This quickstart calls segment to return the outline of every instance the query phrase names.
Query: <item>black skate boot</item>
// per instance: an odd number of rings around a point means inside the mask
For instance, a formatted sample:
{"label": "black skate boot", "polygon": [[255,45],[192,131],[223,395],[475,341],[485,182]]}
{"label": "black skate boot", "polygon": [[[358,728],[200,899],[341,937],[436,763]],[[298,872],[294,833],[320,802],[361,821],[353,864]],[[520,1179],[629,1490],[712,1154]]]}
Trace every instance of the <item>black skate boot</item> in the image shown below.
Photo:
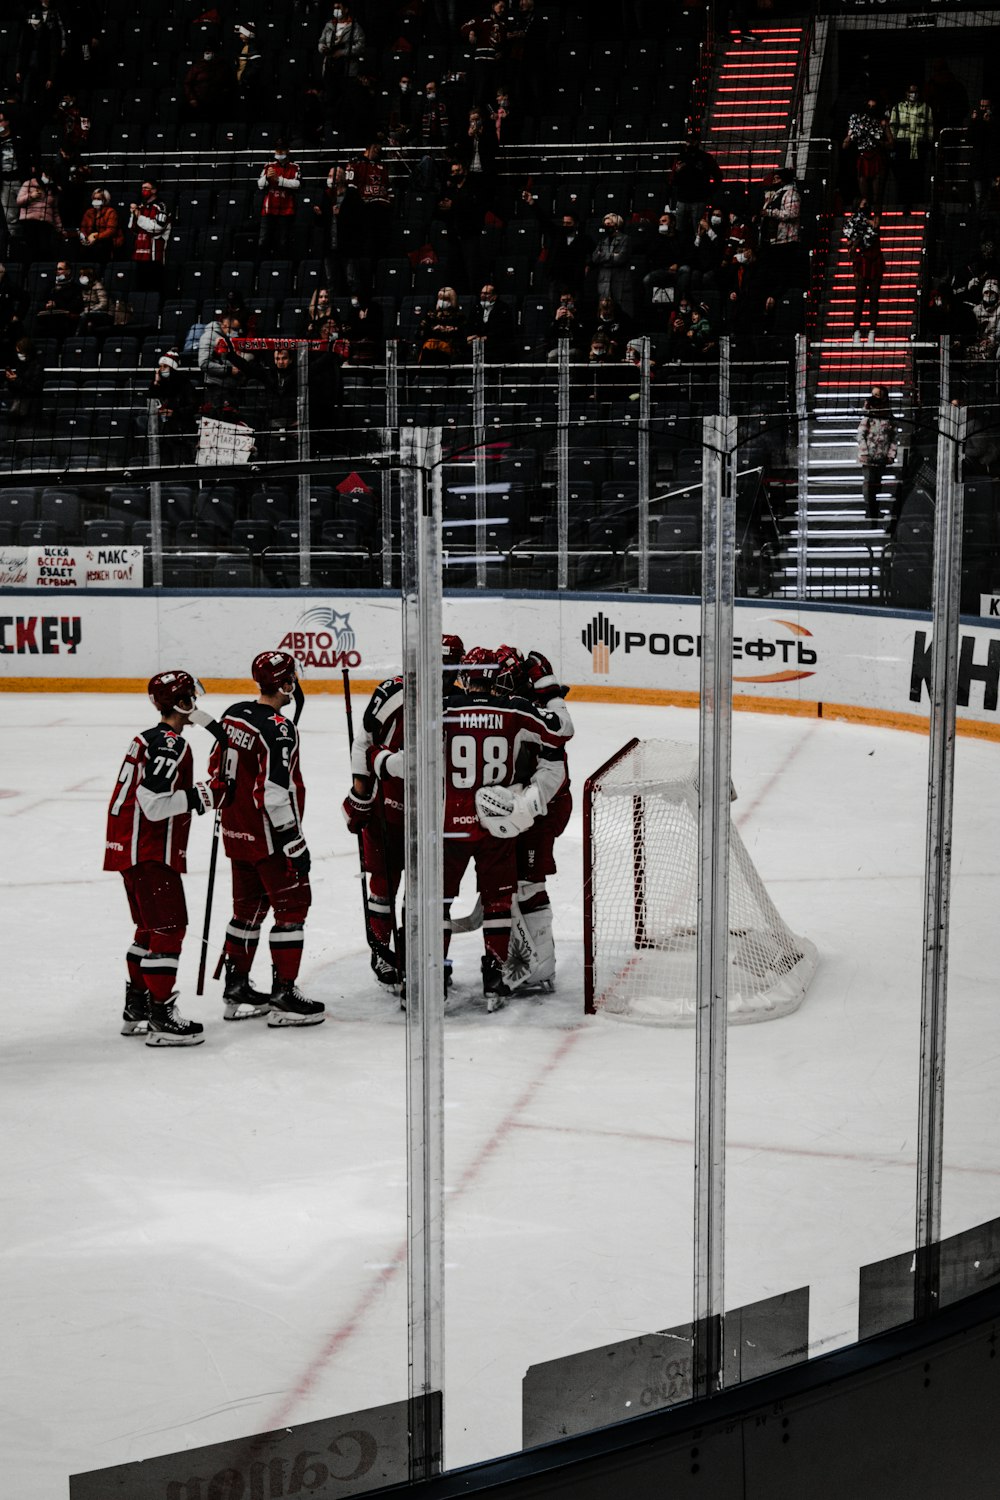
{"label": "black skate boot", "polygon": [[146,1046],[178,1046],[197,1045],[205,1041],[203,1024],[183,1018],[176,1009],[176,992],[165,1002],[149,1001],[148,1033],[146,1039]]}
{"label": "black skate boot", "polygon": [[230,958],[225,960],[224,1017],[225,1021],[239,1021],[268,1015],[270,1011],[270,996],[256,989],[252,984],[248,974],[240,974]]}
{"label": "black skate boot", "polygon": [[394,992],[398,991],[400,983],[400,975],[396,964],[388,949],[373,948],[371,952],[371,968],[379,984]]}
{"label": "black skate boot", "polygon": [[306,999],[298,990],[293,980],[280,980],[275,974],[269,1003],[270,1011],[268,1027],[289,1026],[306,1026],[321,1023],[325,1018],[325,1005]]}
{"label": "black skate boot", "polygon": [[512,990],[504,983],[502,965],[495,955],[488,953],[482,957],[482,970],[483,990],[487,1003],[487,1012],[491,1013],[503,1007]]}
{"label": "black skate boot", "polygon": [[148,1016],[149,994],[144,988],[127,981],[122,1019],[121,1035],[146,1035],[148,1031]]}

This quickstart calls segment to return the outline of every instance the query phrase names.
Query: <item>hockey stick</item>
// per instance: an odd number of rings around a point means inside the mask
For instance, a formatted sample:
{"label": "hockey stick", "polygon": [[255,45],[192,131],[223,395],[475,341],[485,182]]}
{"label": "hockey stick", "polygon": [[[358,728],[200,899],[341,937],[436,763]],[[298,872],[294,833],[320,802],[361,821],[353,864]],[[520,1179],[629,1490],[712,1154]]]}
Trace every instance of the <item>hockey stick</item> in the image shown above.
{"label": "hockey stick", "polygon": [[483,911],[481,897],[477,894],[476,903],[466,916],[450,916],[451,932],[456,933],[466,933],[478,930],[482,927],[483,919]]}
{"label": "hockey stick", "polygon": [[[390,917],[393,945],[392,952],[374,936],[369,903],[363,844],[363,835],[359,832],[357,836],[362,900],[366,938],[371,951],[397,967],[400,948],[394,901],[390,902]],[[349,747],[349,752],[353,751],[354,737],[351,692],[349,668],[343,667],[342,674]],[[381,857],[388,881],[384,819],[384,811],[380,810],[376,823],[378,831]]]}
{"label": "hockey stick", "polygon": [[[204,991],[209,939],[209,933],[220,838],[221,809],[217,808],[215,812],[206,901],[196,992],[197,996],[202,996]],[[221,970],[222,958],[215,972],[214,978],[218,980]]]}

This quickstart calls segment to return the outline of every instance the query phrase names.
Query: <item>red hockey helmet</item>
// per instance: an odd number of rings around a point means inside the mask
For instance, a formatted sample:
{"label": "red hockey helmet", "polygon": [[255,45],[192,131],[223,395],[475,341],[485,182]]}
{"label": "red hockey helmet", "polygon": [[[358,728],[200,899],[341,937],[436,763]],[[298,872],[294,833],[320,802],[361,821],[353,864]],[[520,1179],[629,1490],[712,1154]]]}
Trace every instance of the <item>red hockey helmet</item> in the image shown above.
{"label": "red hockey helmet", "polygon": [[442,655],[443,665],[447,668],[456,669],[465,654],[464,644],[459,636],[455,634],[442,634]]}
{"label": "red hockey helmet", "polygon": [[496,684],[499,689],[515,695],[524,692],[524,656],[516,647],[503,644],[496,648],[498,666]]}
{"label": "red hockey helmet", "polygon": [[296,660],[290,653],[279,650],[261,652],[254,658],[251,669],[252,677],[263,693],[270,695],[286,690],[289,694],[293,691],[298,671]]}
{"label": "red hockey helmet", "polygon": [[482,691],[490,686],[497,670],[497,657],[495,652],[488,648],[476,646],[465,652],[462,656],[457,675],[457,683],[468,692]]}
{"label": "red hockey helmet", "polygon": [[156,674],[148,681],[147,692],[150,700],[162,716],[175,711],[180,703],[188,703],[193,707],[196,696],[204,692],[202,684],[189,673],[181,669],[173,669]]}

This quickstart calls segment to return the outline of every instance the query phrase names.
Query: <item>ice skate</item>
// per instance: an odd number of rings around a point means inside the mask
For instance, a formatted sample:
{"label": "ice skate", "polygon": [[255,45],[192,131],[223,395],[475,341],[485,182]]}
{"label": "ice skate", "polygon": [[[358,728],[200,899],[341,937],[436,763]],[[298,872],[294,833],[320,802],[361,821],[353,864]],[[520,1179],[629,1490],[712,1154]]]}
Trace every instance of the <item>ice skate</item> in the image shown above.
{"label": "ice skate", "polygon": [[203,1024],[183,1018],[176,1009],[176,992],[165,1002],[149,1001],[148,1033],[146,1039],[146,1046],[180,1046],[195,1045],[205,1042]]}
{"label": "ice skate", "polygon": [[279,980],[276,976],[269,1003],[270,1011],[268,1027],[291,1026],[306,1026],[321,1023],[325,1018],[325,1007],[322,1003],[309,1000],[299,992],[293,980]]}
{"label": "ice skate", "polygon": [[377,981],[382,986],[393,991],[397,991],[400,984],[400,975],[396,964],[387,951],[383,951],[373,948],[371,954],[371,967]]}
{"label": "ice skate", "polygon": [[483,991],[487,1002],[487,1013],[492,1013],[503,1007],[511,991],[503,979],[502,966],[498,958],[492,954],[485,954],[482,960]]}
{"label": "ice skate", "polygon": [[145,988],[128,982],[126,986],[121,1032],[123,1036],[134,1035],[146,1035],[148,1031],[148,1014],[149,996]]}
{"label": "ice skate", "polygon": [[249,975],[238,972],[231,959],[227,959],[225,964],[224,1011],[224,1021],[239,1021],[268,1015],[270,1011],[270,996],[258,990],[252,985]]}

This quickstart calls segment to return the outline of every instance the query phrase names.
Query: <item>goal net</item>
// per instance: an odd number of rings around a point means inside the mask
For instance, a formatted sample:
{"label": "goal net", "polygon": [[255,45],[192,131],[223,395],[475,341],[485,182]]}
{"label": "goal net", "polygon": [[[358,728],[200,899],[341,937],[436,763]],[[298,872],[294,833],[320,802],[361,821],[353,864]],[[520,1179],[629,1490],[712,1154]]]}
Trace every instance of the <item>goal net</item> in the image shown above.
{"label": "goal net", "polygon": [[[679,1026],[694,1025],[697,1006],[696,977],[698,918],[698,747],[664,740],[631,741],[587,780],[584,792],[585,1010],[628,1020]],[[730,1022],[755,1022],[785,1015],[799,1007],[819,961],[814,944],[790,931],[775,907],[734,825],[730,824],[728,1011]]]}

